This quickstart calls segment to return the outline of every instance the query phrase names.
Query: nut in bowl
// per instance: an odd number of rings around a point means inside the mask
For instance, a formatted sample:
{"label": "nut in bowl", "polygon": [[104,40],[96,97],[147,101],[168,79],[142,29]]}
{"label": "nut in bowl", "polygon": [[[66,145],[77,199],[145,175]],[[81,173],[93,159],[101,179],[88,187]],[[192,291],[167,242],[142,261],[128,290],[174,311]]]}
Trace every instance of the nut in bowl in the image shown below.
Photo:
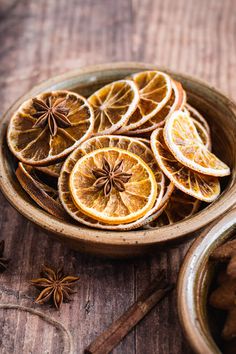
{"label": "nut in bowl", "polygon": [[181,323],[187,339],[196,353],[213,354],[217,354],[221,353],[230,354],[235,353],[236,323],[236,314],[235,291],[236,287],[235,272],[235,249],[236,209],[234,208],[219,221],[216,222],[201,234],[196,240],[190,248],[185,258],[179,274],[178,285],[178,310]]}
{"label": "nut in bowl", "polygon": [[[2,176],[1,189],[11,203],[24,215],[45,229],[54,233],[78,249],[98,254],[121,257],[137,255],[153,249],[153,245],[180,240],[212,221],[233,205],[235,194],[235,157],[230,152],[235,146],[236,121],[234,104],[222,94],[197,80],[149,65],[134,63],[117,63],[82,69],[48,81],[35,88],[22,98],[6,113],[2,123],[1,136],[2,147],[0,157]],[[29,166],[33,176],[37,175],[47,185],[57,191],[58,196],[53,198],[53,205],[63,209],[69,219],[58,219],[50,214],[50,192],[47,193],[47,212],[42,209],[43,203],[39,206],[22,189],[15,177],[18,162]],[[174,204],[176,200],[183,205],[191,205],[176,217]],[[172,216],[161,223],[159,218],[170,214],[171,209]],[[6,146],[6,132],[8,126],[7,140],[11,153]]]}

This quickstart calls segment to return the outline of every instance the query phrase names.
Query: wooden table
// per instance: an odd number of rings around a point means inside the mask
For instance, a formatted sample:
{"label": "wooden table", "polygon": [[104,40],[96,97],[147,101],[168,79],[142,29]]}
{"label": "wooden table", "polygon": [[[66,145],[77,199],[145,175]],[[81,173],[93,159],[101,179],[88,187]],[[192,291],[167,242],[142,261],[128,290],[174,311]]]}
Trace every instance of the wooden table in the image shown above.
{"label": "wooden table", "polygon": [[[0,0],[0,68],[1,114],[20,95],[37,83],[53,75],[86,65],[105,62],[122,61],[141,61],[160,64],[175,70],[198,76],[232,96],[236,96],[236,0],[165,0],[40,0],[36,1],[24,0]],[[0,276],[0,303],[20,304],[39,311],[57,321],[70,331],[71,337],[67,336],[60,326],[53,322],[48,322],[37,315],[20,311],[14,308],[10,310],[0,309],[0,333],[1,353],[52,353],[58,354],[63,352],[68,340],[72,340],[74,347],[73,353],[83,353],[83,349],[130,305],[155,275],[160,267],[165,269],[168,279],[175,280],[184,256],[191,242],[174,249],[141,259],[122,261],[102,260],[78,253],[57,242],[23,218],[0,195],[0,228],[1,238],[6,240],[6,255],[12,258],[8,270]],[[191,353],[182,333],[177,317],[176,292],[154,309],[126,338],[112,353],[117,354],[166,354]],[[70,304],[65,304],[59,312],[48,306],[34,305],[33,300],[38,291],[29,286],[28,280],[38,275],[42,263],[56,265],[63,263],[68,271],[81,276],[78,292]]]}

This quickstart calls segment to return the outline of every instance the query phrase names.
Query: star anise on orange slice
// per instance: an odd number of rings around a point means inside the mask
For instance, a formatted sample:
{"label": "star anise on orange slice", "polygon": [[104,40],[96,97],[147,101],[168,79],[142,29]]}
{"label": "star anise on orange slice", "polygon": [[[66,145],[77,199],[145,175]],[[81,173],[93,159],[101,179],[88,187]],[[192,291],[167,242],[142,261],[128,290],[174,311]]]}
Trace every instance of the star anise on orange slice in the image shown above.
{"label": "star anise on orange slice", "polygon": [[97,179],[94,184],[94,185],[98,190],[103,189],[104,195],[107,197],[111,191],[113,187],[120,192],[123,192],[125,189],[125,183],[127,183],[130,179],[132,175],[131,173],[127,173],[123,171],[123,164],[124,166],[123,160],[119,161],[112,167],[112,166],[104,157],[103,159],[103,163],[102,168],[98,168],[92,171],[93,174]]}
{"label": "star anise on orange slice", "polygon": [[[155,175],[147,163],[137,155],[129,151],[114,147],[108,147],[92,151],[78,159],[73,168],[69,176],[69,181],[68,189],[76,208],[84,214],[100,222],[112,225],[126,224],[136,220],[142,217],[152,209],[157,199],[157,195],[160,191],[156,179]],[[92,171],[99,169],[103,169],[104,163],[104,158],[108,161],[113,168],[118,169],[122,166],[116,165],[118,161],[123,161],[122,172],[133,175],[123,175],[125,182],[125,190],[122,192],[116,188],[112,188],[109,194],[105,197],[104,193],[97,189],[94,185],[97,179],[94,175]],[[110,170],[106,165],[107,172],[107,177]],[[109,187],[107,187],[107,192],[109,192]]]}
{"label": "star anise on orange slice", "polygon": [[61,98],[57,99],[53,104],[52,99],[49,95],[44,102],[42,99],[33,98],[33,106],[36,111],[33,115],[37,120],[33,127],[34,128],[39,128],[37,127],[44,128],[47,124],[49,129],[50,133],[53,138],[57,133],[58,127],[67,128],[71,126],[71,122],[69,121],[67,117],[69,110],[65,105],[67,99]]}
{"label": "star anise on orange slice", "polygon": [[94,115],[93,110],[86,99],[77,93],[63,90],[55,91],[42,93],[33,98],[31,98],[24,102],[12,116],[8,128],[7,139],[9,148],[18,160],[26,164],[39,167],[52,165],[60,162],[79,145],[90,137],[93,133]]}
{"label": "star anise on orange slice", "polygon": [[36,299],[35,302],[39,304],[43,304],[47,302],[52,300],[56,308],[59,309],[61,305],[64,300],[69,301],[71,293],[72,294],[76,292],[72,288],[75,284],[80,278],[76,276],[65,276],[61,267],[57,270],[52,269],[44,265],[41,272],[41,278],[31,279],[31,284],[37,288],[41,291],[39,295]]}
{"label": "star anise on orange slice", "polygon": [[[67,159],[62,167],[58,183],[59,193],[60,199],[67,213],[80,223],[90,227],[94,227],[102,229],[116,230],[133,229],[140,227],[146,222],[146,218],[158,209],[163,197],[165,180],[164,175],[158,167],[152,152],[149,146],[149,140],[133,138],[119,135],[105,135],[103,136],[96,136],[89,139],[78,147]],[[152,208],[145,214],[137,220],[126,224],[114,225],[104,223],[84,214],[82,210],[78,209],[70,192],[70,175],[76,163],[82,156],[86,155],[95,150],[108,147],[114,147],[121,148],[137,155],[147,164],[154,173],[157,187],[157,194],[155,202]],[[85,171],[85,175],[81,175],[84,182],[82,187],[85,198],[88,194],[91,201],[97,198],[98,203],[101,207],[111,199],[112,204],[116,210],[120,207],[127,213],[124,203],[128,200],[128,205],[132,207],[134,201],[135,205],[139,205],[141,196],[137,197],[129,192],[131,179],[136,179],[134,173],[126,184],[125,182],[125,190],[121,193],[114,187],[106,198],[103,192],[95,188],[94,185],[96,178],[92,173],[91,168],[96,169],[102,169],[103,163],[101,159],[101,164],[89,167],[89,171]],[[123,160],[123,164],[122,168],[124,173],[132,173],[129,169],[125,171],[126,159],[123,157],[118,160]],[[107,156],[107,159],[113,167],[118,159],[109,160],[111,156]],[[133,185],[133,188],[139,185],[140,179],[137,179]],[[85,180],[86,175],[88,178],[88,172],[91,177],[90,182]],[[137,174],[143,179],[140,175],[140,171],[136,171]],[[143,180],[143,186],[147,183]],[[119,194],[122,194],[122,201]],[[85,188],[87,184],[89,190]]]}

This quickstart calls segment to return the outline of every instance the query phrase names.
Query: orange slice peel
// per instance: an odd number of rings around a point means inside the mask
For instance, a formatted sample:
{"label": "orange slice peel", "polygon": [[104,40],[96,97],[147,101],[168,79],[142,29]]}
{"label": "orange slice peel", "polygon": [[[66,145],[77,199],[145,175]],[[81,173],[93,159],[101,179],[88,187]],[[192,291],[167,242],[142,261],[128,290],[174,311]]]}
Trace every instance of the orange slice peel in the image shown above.
{"label": "orange slice peel", "polygon": [[207,148],[210,152],[212,150],[212,146],[210,130],[207,122],[205,121],[204,123],[204,119],[202,116],[202,120],[198,118],[196,114],[184,107],[183,110],[185,113],[189,115],[192,120],[203,143]]}
{"label": "orange slice peel", "polygon": [[176,188],[171,195],[168,201],[165,205],[161,210],[158,217],[147,225],[146,228],[154,228],[163,226],[173,224],[193,215],[198,211],[200,205],[200,201]]}
{"label": "orange slice peel", "polygon": [[190,105],[191,104],[186,103],[185,106],[185,107],[189,113],[191,117],[203,125],[203,126],[210,136],[210,129],[209,125],[207,121],[203,116],[197,109]]}
{"label": "orange slice peel", "polygon": [[220,192],[220,186],[218,178],[214,176],[208,176],[197,172],[188,168],[180,163],[170,151],[167,146],[164,139],[163,134],[163,129],[159,128],[152,133],[151,138],[151,146],[155,157],[159,166],[163,172],[174,184],[177,188],[190,195],[197,199],[207,202],[212,202],[219,196]]}
{"label": "orange slice peel", "polygon": [[59,163],[47,166],[41,167],[34,167],[38,170],[50,176],[55,178],[59,178],[60,173],[63,163],[64,162],[59,162]]}
{"label": "orange slice peel", "polygon": [[59,200],[58,191],[54,188],[39,179],[34,169],[30,166],[25,165],[20,162],[16,171],[16,175],[18,180],[22,187],[27,193],[41,208],[45,210],[52,215],[60,219],[65,220],[69,219],[69,215],[67,214]]}
{"label": "orange slice peel", "polygon": [[169,100],[171,96],[172,90],[172,82],[170,76],[162,72],[158,71],[147,71],[143,72],[134,74],[131,78],[134,82],[138,88],[139,92],[140,98],[137,108],[123,127],[119,129],[119,134],[123,134],[128,132],[137,128],[143,124],[155,115],[166,105]]}
{"label": "orange slice peel", "polygon": [[179,82],[172,80],[172,92],[170,97],[168,101],[161,110],[152,117],[142,124],[136,129],[127,132],[127,134],[132,136],[135,135],[147,133],[151,132],[159,127],[162,127],[165,123],[166,119],[175,111],[183,108],[186,102],[186,94],[182,86]]}
{"label": "orange slice peel", "polygon": [[164,136],[165,142],[171,152],[179,162],[197,172],[208,175],[220,177],[230,175],[230,168],[216,156],[207,149],[198,133],[193,121],[189,115],[182,111],[176,111],[167,119],[164,129]]}

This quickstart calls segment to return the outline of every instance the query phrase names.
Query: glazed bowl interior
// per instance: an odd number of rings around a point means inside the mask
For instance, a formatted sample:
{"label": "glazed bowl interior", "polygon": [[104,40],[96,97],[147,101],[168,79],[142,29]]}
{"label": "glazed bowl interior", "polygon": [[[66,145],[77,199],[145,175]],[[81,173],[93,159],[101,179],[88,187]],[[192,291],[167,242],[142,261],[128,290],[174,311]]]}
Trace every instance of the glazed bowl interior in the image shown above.
{"label": "glazed bowl interior", "polygon": [[[178,285],[178,311],[180,320],[187,339],[189,340],[190,344],[196,353],[213,354],[219,354],[221,351],[218,346],[220,343],[220,338],[219,336],[221,328],[214,315],[214,309],[208,306],[208,299],[209,291],[214,283],[215,277],[217,272],[217,268],[216,264],[209,260],[211,253],[219,246],[231,238],[236,233],[236,209],[233,209],[218,222],[206,230],[201,235],[193,244],[186,255],[179,274]],[[212,333],[217,329],[217,337]]]}
{"label": "glazed bowl interior", "polygon": [[[233,102],[219,92],[202,82],[190,77],[172,72],[163,68],[140,63],[117,63],[97,66],[78,70],[49,80],[37,86],[21,98],[7,111],[2,120],[0,130],[1,149],[0,154],[0,187],[5,196],[18,211],[32,221],[46,230],[57,235],[74,247],[87,252],[121,257],[139,254],[153,249],[153,246],[172,241],[178,241],[206,225],[218,217],[233,205],[236,193],[235,173],[236,169],[235,145],[236,141],[236,108]],[[152,230],[118,231],[120,232],[89,229],[83,225],[71,224],[58,220],[40,209],[26,194],[19,185],[15,176],[16,161],[8,150],[5,137],[8,123],[13,113],[23,101],[41,92],[64,89],[71,90],[87,96],[105,84],[115,80],[121,79],[135,72],[151,69],[167,71],[174,79],[179,80],[187,92],[188,102],[198,109],[208,120],[212,132],[213,146],[214,152],[225,162],[230,166],[232,173],[228,178],[221,179],[222,194],[214,203],[207,205],[195,215],[175,224]]]}

